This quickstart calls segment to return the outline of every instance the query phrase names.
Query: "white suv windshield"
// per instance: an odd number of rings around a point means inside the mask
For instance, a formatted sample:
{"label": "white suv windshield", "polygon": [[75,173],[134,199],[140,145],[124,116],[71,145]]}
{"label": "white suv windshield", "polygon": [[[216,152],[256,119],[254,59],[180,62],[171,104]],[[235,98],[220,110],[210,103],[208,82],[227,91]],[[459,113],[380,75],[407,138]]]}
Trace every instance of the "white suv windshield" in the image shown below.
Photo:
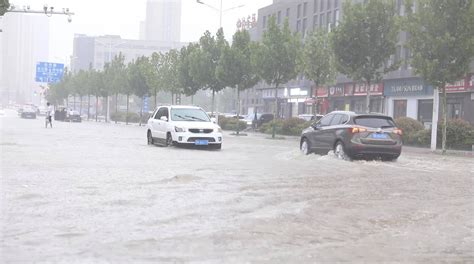
{"label": "white suv windshield", "polygon": [[203,111],[199,109],[186,109],[182,108],[184,109],[171,109],[171,120],[174,121],[191,121],[206,122],[210,122],[209,116]]}

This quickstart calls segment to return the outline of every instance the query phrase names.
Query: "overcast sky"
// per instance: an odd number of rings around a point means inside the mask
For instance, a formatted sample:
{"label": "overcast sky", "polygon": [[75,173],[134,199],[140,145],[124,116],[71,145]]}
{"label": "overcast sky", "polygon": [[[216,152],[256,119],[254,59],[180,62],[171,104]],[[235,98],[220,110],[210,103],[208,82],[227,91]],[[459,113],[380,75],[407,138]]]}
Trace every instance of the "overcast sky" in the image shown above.
{"label": "overcast sky", "polygon": [[[50,18],[50,59],[60,62],[65,62],[66,58],[72,54],[73,38],[75,33],[91,35],[119,35],[123,38],[132,39],[139,39],[139,22],[145,20],[146,8],[146,0],[30,0],[11,0],[10,3],[20,6],[30,5],[32,9],[41,9],[45,3],[53,7],[57,10],[67,7],[76,14],[73,18],[72,23],[67,23],[66,16],[54,16]],[[185,42],[196,41],[206,29],[214,33],[218,29],[219,17],[218,12],[208,7],[198,4],[193,0],[182,0],[182,21],[181,40]],[[223,10],[244,4],[244,7],[225,12],[223,18],[223,25],[225,33],[228,39],[235,32],[237,20],[242,17],[257,13],[258,9],[271,4],[273,0],[223,0]],[[218,8],[219,0],[204,0],[202,1]]]}

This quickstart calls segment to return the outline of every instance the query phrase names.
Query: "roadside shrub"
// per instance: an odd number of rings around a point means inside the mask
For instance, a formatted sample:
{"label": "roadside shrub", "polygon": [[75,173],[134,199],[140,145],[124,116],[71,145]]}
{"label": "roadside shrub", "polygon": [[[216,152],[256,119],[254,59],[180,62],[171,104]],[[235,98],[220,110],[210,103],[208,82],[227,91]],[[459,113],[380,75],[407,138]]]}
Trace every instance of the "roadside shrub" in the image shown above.
{"label": "roadside shrub", "polygon": [[239,130],[243,130],[247,128],[247,126],[246,122],[237,120],[236,118],[231,118],[233,117],[228,118],[223,116],[220,116],[218,122],[219,120],[219,124],[223,130],[232,130],[232,131],[237,129],[237,125],[239,125]]}
{"label": "roadside shrub", "polygon": [[128,122],[131,123],[139,123],[140,119],[140,118],[139,114],[135,113],[129,113],[128,116]]}
{"label": "roadside shrub", "polygon": [[[119,112],[115,113],[112,113],[111,116],[111,120],[113,121],[122,122],[126,122],[126,112]],[[135,113],[128,113],[128,122],[131,123],[139,123],[140,119],[140,118],[139,114]]]}
{"label": "roadside shrub", "polygon": [[[447,133],[447,143],[446,141],[447,148],[462,149],[466,148],[470,149],[474,142],[474,127],[468,122],[460,119],[448,120]],[[442,127],[443,122],[438,123],[437,144],[439,146],[441,146],[442,138]]]}
{"label": "roadside shrub", "polygon": [[[470,150],[474,142],[474,126],[463,120],[457,119],[448,121],[447,134],[447,140],[446,144],[448,149],[463,149]],[[414,145],[425,146],[429,146],[431,142],[431,130],[423,130],[415,133],[414,138]],[[442,128],[443,122],[438,123],[437,140],[437,146],[438,148],[442,146]]]}
{"label": "roadside shrub", "polygon": [[273,123],[275,123],[276,129],[276,134],[292,136],[300,136],[303,130],[311,125],[311,122],[307,122],[299,118],[288,118],[290,119],[280,120],[274,120],[270,122],[264,124],[260,127],[259,131],[263,133],[270,134],[272,133],[272,127]]}
{"label": "roadside shrub", "polygon": [[401,129],[403,133],[403,140],[404,144],[415,144],[415,135],[416,133],[425,129],[422,123],[414,119],[407,117],[400,117],[395,120],[397,127]]}
{"label": "roadside shrub", "polygon": [[125,113],[121,112],[117,112],[115,113],[111,113],[110,117],[112,121],[114,121],[121,122],[125,120]]}

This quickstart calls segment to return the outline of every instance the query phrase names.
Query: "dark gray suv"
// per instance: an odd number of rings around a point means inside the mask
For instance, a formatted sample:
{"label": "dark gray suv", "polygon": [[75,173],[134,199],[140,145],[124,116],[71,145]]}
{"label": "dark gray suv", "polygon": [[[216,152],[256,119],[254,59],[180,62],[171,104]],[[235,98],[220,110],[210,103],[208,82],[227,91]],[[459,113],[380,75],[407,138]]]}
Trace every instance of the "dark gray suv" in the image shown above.
{"label": "dark gray suv", "polygon": [[353,112],[343,111],[335,111],[325,116],[310,127],[304,130],[301,137],[300,146],[301,151],[306,155],[312,153],[326,155],[330,150],[334,150],[335,155],[339,158],[348,160],[360,158],[380,158],[383,160],[395,160],[400,156],[402,147],[402,131],[396,127],[395,123],[391,117],[379,114],[357,114]]}

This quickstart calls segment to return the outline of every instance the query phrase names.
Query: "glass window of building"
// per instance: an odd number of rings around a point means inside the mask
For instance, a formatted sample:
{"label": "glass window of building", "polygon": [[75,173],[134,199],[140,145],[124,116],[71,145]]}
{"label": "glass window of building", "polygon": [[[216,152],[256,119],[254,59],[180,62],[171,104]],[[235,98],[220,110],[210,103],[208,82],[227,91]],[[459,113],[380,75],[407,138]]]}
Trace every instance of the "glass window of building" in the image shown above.
{"label": "glass window of building", "polygon": [[302,34],[303,38],[305,37],[307,28],[307,20],[308,19],[304,18],[302,24]]}
{"label": "glass window of building", "polygon": [[303,5],[303,17],[306,17],[307,13],[307,2],[304,2]]}
{"label": "glass window of building", "polygon": [[320,15],[320,19],[319,24],[320,28],[324,26],[325,24],[325,14],[323,13]]}
{"label": "glass window of building", "polygon": [[298,4],[297,9],[297,18],[300,18],[301,16],[301,4]]}
{"label": "glass window of building", "polygon": [[319,16],[315,15],[313,17],[313,30],[316,30],[317,28],[318,17]]}
{"label": "glass window of building", "polygon": [[262,23],[263,28],[266,28],[266,16],[263,16]]}
{"label": "glass window of building", "polygon": [[328,10],[331,9],[331,4],[333,0],[327,0],[327,8]]}
{"label": "glass window of building", "polygon": [[318,7],[318,3],[319,5],[318,1],[320,0],[314,0],[313,13],[315,13],[319,10],[317,9]]}
{"label": "glass window of building", "polygon": [[323,12],[324,8],[324,3],[325,1],[324,0],[320,0],[320,6],[319,11],[322,12]]}
{"label": "glass window of building", "polygon": [[432,99],[429,99],[425,100],[418,100],[418,121],[422,122],[423,123],[428,122],[432,122],[433,110],[433,101]]}
{"label": "glass window of building", "polygon": [[301,26],[301,20],[298,20],[296,26],[296,32],[300,32]]}
{"label": "glass window of building", "polygon": [[406,117],[407,113],[407,100],[394,100],[394,107],[393,116],[395,119],[401,117]]}
{"label": "glass window of building", "polygon": [[336,9],[334,12],[334,20],[335,26],[338,26],[339,24],[340,16],[339,9]]}
{"label": "glass window of building", "polygon": [[280,24],[281,22],[281,11],[278,11],[277,16],[277,23]]}
{"label": "glass window of building", "polygon": [[286,11],[286,17],[289,17],[290,15],[290,8],[287,8]]}

